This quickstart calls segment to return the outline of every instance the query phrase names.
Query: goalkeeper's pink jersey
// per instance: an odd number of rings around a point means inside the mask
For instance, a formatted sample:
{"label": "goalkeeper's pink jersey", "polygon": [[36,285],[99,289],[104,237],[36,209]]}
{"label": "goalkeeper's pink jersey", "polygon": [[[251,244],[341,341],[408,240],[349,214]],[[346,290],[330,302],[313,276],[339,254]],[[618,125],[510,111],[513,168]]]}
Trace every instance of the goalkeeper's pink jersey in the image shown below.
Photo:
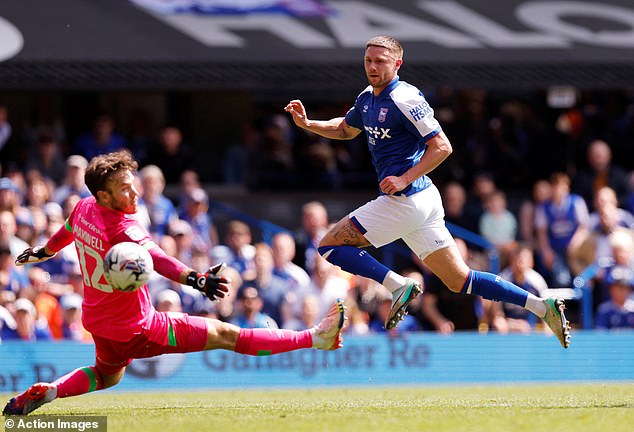
{"label": "goalkeeper's pink jersey", "polygon": [[82,320],[84,327],[90,332],[95,335],[119,341],[127,341],[150,325],[154,311],[146,285],[133,292],[123,292],[111,289],[104,278],[103,261],[106,253],[112,245],[120,242],[131,241],[138,243],[149,249],[156,246],[147,232],[137,221],[134,216],[113,210],[97,204],[94,197],[88,197],[79,201],[67,221],[66,229],[72,232],[82,269],[84,289],[84,296]]}

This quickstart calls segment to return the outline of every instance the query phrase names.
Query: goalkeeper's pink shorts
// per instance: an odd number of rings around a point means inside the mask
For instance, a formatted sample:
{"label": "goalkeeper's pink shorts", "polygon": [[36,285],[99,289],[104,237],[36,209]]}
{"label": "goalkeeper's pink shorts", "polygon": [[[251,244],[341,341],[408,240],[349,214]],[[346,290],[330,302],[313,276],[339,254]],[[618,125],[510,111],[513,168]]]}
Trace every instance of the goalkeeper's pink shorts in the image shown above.
{"label": "goalkeeper's pink shorts", "polygon": [[129,364],[133,359],[153,357],[161,354],[193,352],[202,351],[206,345],[208,332],[207,327],[207,322],[205,318],[177,312],[155,312],[149,329],[125,342],[117,341],[93,335],[96,351],[96,364],[102,374],[111,375],[116,373]]}

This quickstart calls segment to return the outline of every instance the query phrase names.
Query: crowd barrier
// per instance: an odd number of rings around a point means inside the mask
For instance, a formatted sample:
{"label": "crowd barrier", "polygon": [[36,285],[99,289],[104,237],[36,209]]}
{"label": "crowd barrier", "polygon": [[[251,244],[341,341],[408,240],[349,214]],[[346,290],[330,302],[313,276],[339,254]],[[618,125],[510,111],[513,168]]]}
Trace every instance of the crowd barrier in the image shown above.
{"label": "crowd barrier", "polygon": [[[132,361],[122,382],[115,388],[121,390],[142,390],[279,387],[454,384],[461,383],[558,382],[565,381],[583,382],[634,381],[634,331],[614,332],[577,331],[573,335],[571,348],[564,350],[554,337],[546,334],[512,335],[461,333],[448,336],[428,333],[414,333],[399,337],[383,335],[346,337],[343,349],[330,352],[308,349],[267,357],[252,357],[221,350],[186,354],[174,354]],[[36,343],[6,342],[0,345],[0,393],[18,391],[37,381],[49,381],[80,366],[94,364],[94,345],[69,342],[40,342]]]}

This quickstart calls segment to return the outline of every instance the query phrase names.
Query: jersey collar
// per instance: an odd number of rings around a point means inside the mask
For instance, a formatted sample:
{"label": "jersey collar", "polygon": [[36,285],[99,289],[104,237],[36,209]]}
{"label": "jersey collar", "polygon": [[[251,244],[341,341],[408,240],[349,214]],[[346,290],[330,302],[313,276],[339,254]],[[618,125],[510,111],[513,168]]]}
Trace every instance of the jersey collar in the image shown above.
{"label": "jersey collar", "polygon": [[383,97],[390,94],[398,84],[399,82],[399,77],[397,74],[394,79],[385,87],[377,97]]}

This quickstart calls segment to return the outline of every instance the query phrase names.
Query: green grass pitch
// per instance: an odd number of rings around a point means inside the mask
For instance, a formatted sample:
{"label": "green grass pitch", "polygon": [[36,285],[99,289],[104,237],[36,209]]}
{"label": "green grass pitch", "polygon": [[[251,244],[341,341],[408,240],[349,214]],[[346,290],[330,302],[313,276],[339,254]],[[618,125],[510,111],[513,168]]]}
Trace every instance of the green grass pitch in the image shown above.
{"label": "green grass pitch", "polygon": [[236,431],[351,431],[360,432],[383,431],[480,431],[484,432],[513,431],[630,432],[634,430],[634,383],[617,384],[530,384],[494,386],[392,387],[327,388],[304,390],[231,390],[179,392],[123,392],[109,391],[55,401],[39,409],[36,414],[69,415],[107,415],[109,432]]}

